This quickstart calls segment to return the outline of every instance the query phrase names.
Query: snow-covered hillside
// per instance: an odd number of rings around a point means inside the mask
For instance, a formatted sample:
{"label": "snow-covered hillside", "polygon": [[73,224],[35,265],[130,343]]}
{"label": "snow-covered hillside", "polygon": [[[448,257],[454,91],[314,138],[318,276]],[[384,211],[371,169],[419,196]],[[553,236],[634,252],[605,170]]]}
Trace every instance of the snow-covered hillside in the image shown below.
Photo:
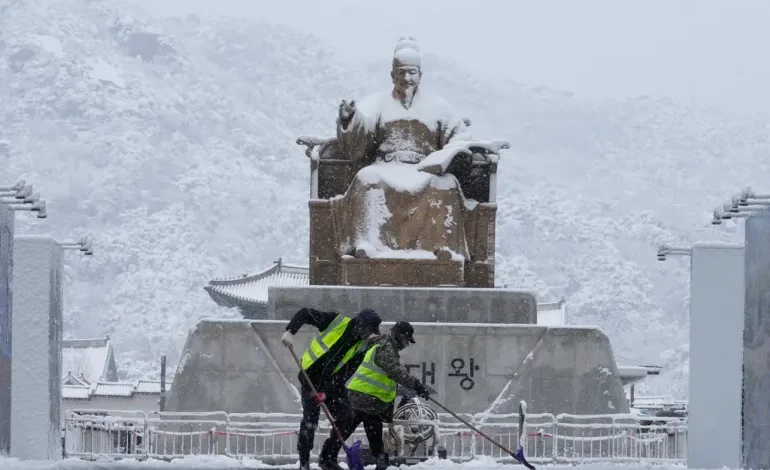
{"label": "snow-covered hillside", "polygon": [[[0,140],[0,180],[28,179],[49,202],[49,218],[43,222],[18,218],[18,232],[50,233],[63,239],[85,232],[95,235],[96,257],[67,257],[66,334],[81,337],[112,334],[122,371],[127,377],[158,373],[158,355],[165,353],[175,362],[190,326],[206,316],[236,317],[238,312],[218,308],[201,289],[210,278],[255,270],[278,257],[304,263],[307,251],[308,161],[294,141],[299,134],[331,135],[340,98],[358,98],[389,85],[389,50],[373,52],[373,65],[341,63],[319,40],[297,31],[233,19],[202,20],[196,17],[156,21],[118,0],[4,0],[0,4]],[[600,325],[608,334],[619,358],[660,363],[676,370],[650,384],[649,392],[685,393],[687,346],[687,265],[683,259],[658,264],[654,255],[659,242],[686,243],[703,239],[736,240],[738,230],[713,229],[709,223],[711,208],[745,185],[759,185],[770,176],[768,123],[742,121],[666,100],[643,99],[595,104],[564,93],[520,85],[503,77],[496,83],[479,81],[447,60],[428,56],[425,62],[424,87],[445,97],[473,122],[472,131],[479,138],[508,138],[512,144],[500,166],[497,261],[498,283],[536,289],[544,300],[567,296],[572,323]]]}

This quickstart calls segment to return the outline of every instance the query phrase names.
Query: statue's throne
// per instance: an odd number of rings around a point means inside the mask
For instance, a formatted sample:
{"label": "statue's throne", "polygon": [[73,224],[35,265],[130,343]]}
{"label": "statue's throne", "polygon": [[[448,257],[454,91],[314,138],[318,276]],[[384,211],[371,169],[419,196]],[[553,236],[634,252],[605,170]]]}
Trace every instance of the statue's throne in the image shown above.
{"label": "statue's throne", "polygon": [[358,171],[370,162],[349,159],[340,149],[336,138],[300,137],[296,143],[306,146],[306,155],[311,159],[310,210],[310,240],[309,273],[311,285],[404,286],[427,287],[437,286],[474,287],[494,287],[494,263],[496,203],[495,199],[497,166],[499,155],[483,148],[472,147],[472,155],[456,156],[446,171],[457,177],[466,200],[476,201],[474,209],[466,212],[464,225],[470,261],[410,259],[354,258],[340,253],[331,211],[330,198],[344,195]]}

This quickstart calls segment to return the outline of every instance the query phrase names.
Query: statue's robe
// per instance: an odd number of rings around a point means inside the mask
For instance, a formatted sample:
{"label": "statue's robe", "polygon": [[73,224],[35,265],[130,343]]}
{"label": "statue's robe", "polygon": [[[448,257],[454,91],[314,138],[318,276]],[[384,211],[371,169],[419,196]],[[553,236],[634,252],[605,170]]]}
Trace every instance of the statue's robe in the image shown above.
{"label": "statue's robe", "polygon": [[341,255],[353,255],[357,249],[363,249],[369,257],[432,257],[436,250],[444,248],[451,250],[454,259],[469,259],[464,226],[466,207],[460,184],[452,174],[431,174],[418,170],[417,164],[432,153],[442,149],[450,143],[470,141],[471,137],[463,120],[443,99],[417,91],[410,107],[406,109],[389,91],[372,95],[358,102],[353,118],[345,129],[338,124],[337,136],[340,150],[343,155],[366,166],[359,171],[345,194],[332,199],[332,216]]}

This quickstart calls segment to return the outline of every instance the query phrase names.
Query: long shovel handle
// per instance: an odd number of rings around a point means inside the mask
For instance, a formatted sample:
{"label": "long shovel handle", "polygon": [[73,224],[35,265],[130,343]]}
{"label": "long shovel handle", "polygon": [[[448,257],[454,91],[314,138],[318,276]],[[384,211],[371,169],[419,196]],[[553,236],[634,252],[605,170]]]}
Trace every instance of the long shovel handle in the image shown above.
{"label": "long shovel handle", "polygon": [[[345,440],[336,425],[332,416],[325,403],[321,401],[319,405],[325,414],[337,437],[340,443],[346,448]],[[314,395],[317,396],[318,394],[317,390],[310,379],[306,371],[302,368],[301,363],[293,348],[293,345],[289,344],[287,347],[299,368],[307,383],[310,387]]]}
{"label": "long shovel handle", "polygon": [[480,430],[468,422],[459,417],[458,415],[444,406],[433,398],[429,396],[428,399],[462,423],[508,454],[531,470],[536,470],[534,466],[529,463],[523,453],[523,448],[520,448],[520,453],[514,453],[504,446],[490,437]]}
{"label": "long shovel handle", "polygon": [[471,424],[460,417],[455,413],[437,401],[433,397],[429,397],[430,402],[431,401],[448,413],[463,424],[471,429],[494,445],[495,445],[505,452],[512,455],[514,454],[507,448],[498,442],[494,440],[483,432]]}

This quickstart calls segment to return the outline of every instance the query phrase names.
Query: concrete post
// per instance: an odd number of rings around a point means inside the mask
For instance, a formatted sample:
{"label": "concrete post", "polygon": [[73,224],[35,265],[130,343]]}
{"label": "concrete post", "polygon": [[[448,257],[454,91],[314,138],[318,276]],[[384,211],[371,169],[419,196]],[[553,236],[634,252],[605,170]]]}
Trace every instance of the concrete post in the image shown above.
{"label": "concrete post", "polygon": [[701,469],[740,468],[741,441],[743,333],[744,287],[744,248],[739,245],[711,244],[694,244],[691,252],[689,389],[687,459],[688,467]]}
{"label": "concrete post", "polygon": [[745,231],[745,276],[746,280],[744,329],[743,340],[743,438],[742,461],[735,468],[770,469],[770,211],[764,210],[746,220]]}
{"label": "concrete post", "polygon": [[12,288],[14,234],[14,212],[8,209],[6,205],[0,203],[0,454],[8,454],[10,450],[11,428],[11,403],[12,369]]}
{"label": "concrete post", "polygon": [[15,239],[14,267],[13,328],[14,333],[12,343],[15,355],[25,360],[13,362],[11,429],[13,436],[12,457],[34,460],[60,460],[61,396],[62,315],[63,299],[62,295],[63,251],[51,237],[19,236]]}

